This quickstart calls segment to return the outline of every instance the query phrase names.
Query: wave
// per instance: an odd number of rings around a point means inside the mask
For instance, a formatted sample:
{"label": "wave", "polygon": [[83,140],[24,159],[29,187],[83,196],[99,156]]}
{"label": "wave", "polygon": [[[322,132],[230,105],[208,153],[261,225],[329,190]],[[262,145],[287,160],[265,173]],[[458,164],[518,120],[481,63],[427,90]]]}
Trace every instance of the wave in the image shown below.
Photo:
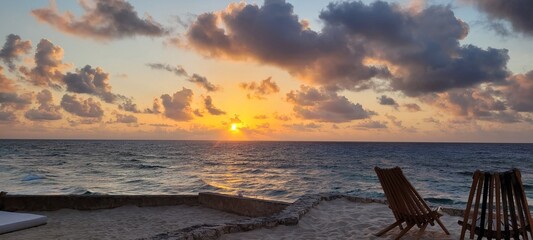
{"label": "wave", "polygon": [[140,164],[139,164],[125,164],[120,167],[127,168],[145,169],[154,169],[167,168],[167,167],[159,165]]}
{"label": "wave", "polygon": [[455,201],[451,199],[445,198],[433,198],[429,197],[431,198],[424,198],[426,201],[437,204],[448,205],[454,205],[455,203]]}
{"label": "wave", "polygon": [[473,176],[474,172],[470,171],[460,171],[455,173],[457,173],[457,174],[465,176]]}
{"label": "wave", "polygon": [[39,180],[44,179],[47,177],[35,174],[29,174],[27,175],[22,178],[22,181],[26,182],[31,181]]}

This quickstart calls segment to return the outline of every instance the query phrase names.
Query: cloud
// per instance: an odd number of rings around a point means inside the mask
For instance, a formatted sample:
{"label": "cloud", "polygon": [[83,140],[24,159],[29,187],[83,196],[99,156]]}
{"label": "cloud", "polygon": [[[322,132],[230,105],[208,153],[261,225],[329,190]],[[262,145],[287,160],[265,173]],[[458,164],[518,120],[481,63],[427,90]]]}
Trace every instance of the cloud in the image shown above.
{"label": "cloud", "polygon": [[533,36],[533,19],[531,15],[533,11],[533,2],[526,0],[466,0],[472,3],[478,8],[483,11],[487,13],[490,19],[495,20],[504,20],[510,22],[512,27],[514,31],[520,32],[528,35]]}
{"label": "cloud", "polygon": [[187,81],[194,83],[201,87],[202,87],[208,91],[209,92],[211,92],[219,90],[219,87],[216,86],[208,81],[206,77],[202,76],[199,75],[195,73],[187,78]]}
{"label": "cloud", "polygon": [[236,113],[233,118],[230,118],[230,124],[238,124],[243,123],[240,119]]}
{"label": "cloud", "polygon": [[13,91],[15,90],[15,86],[13,81],[3,74],[3,69],[0,65],[0,92],[8,92]]}
{"label": "cloud", "polygon": [[73,73],[69,72],[63,77],[63,81],[67,86],[67,91],[77,93],[84,93],[97,96],[103,100],[108,103],[113,103],[117,98],[116,94],[111,93],[111,87],[109,83],[109,74],[104,72],[101,68],[98,67],[94,69],[90,65],[86,65],[84,68],[77,70]]}
{"label": "cloud", "polygon": [[346,97],[337,95],[337,93],[323,89],[318,89],[301,85],[300,91],[292,91],[287,94],[287,101],[294,105],[293,109],[296,115],[304,119],[321,121],[322,122],[334,122],[338,123],[343,122],[347,122],[358,119],[365,119],[376,113],[366,110],[359,104],[355,104],[349,101]]}
{"label": "cloud", "polygon": [[45,39],[41,39],[37,46],[36,51],[34,58],[35,64],[36,66],[30,70],[24,66],[19,69],[24,75],[28,81],[34,85],[42,87],[49,86],[56,88],[61,88],[60,84],[64,75],[63,75],[62,71],[67,65],[62,62],[63,54],[63,49],[60,47],[55,45],[49,41]]}
{"label": "cloud", "polygon": [[215,107],[212,102],[212,98],[210,96],[206,96],[204,99],[204,103],[205,107],[210,114],[213,115],[225,115],[226,113],[227,112],[223,111],[222,110]]}
{"label": "cloud", "polygon": [[19,94],[15,92],[0,92],[0,110],[10,109],[13,110],[20,110],[25,108],[31,104],[32,103],[33,95],[32,93],[27,93]]}
{"label": "cloud", "polygon": [[[324,29],[322,33],[315,32],[307,27],[308,23],[299,20],[298,16],[293,13],[293,6],[285,1],[266,0],[263,6],[240,4],[232,4],[225,10],[218,13],[206,13],[199,15],[195,21],[191,24],[186,34],[188,42],[192,47],[207,56],[245,60],[250,59],[284,68],[294,75],[324,84],[340,85],[344,88],[353,88],[361,81],[383,74],[387,74],[387,70],[363,65],[364,49],[360,46],[351,46],[344,33],[333,29]],[[217,23],[221,23],[220,28]]]}
{"label": "cloud", "polygon": [[322,127],[322,125],[314,123],[305,123],[307,124],[301,123],[297,123],[295,124],[285,124],[282,126],[298,131],[313,131]]}
{"label": "cloud", "polygon": [[161,95],[162,104],[164,107],[164,115],[169,118],[178,121],[185,121],[193,119],[193,111],[190,106],[192,101],[193,93],[190,89],[183,88],[181,91],[178,91],[171,96],[167,94]]}
{"label": "cloud", "polygon": [[144,111],[144,113],[153,114],[158,114],[162,112],[161,109],[162,107],[160,102],[158,98],[154,98],[153,103],[151,108],[146,108]]}
{"label": "cloud", "polygon": [[104,114],[103,110],[100,103],[95,101],[91,98],[85,99],[79,98],[75,95],[71,95],[65,94],[61,101],[61,105],[65,111],[71,113],[80,117],[89,118],[100,119]]}
{"label": "cloud", "polygon": [[11,111],[4,111],[0,110],[0,123],[7,123],[16,121],[16,117],[14,113]]}
{"label": "cloud", "polygon": [[28,54],[31,50],[31,41],[22,41],[19,35],[11,34],[6,37],[6,41],[2,49],[0,49],[0,58],[8,67],[10,71],[15,70],[15,66],[14,61],[19,59],[19,56],[23,54]]}
{"label": "cloud", "polygon": [[193,111],[194,115],[195,115],[199,117],[203,117],[204,116],[202,111],[199,110],[201,109],[196,109]]}
{"label": "cloud", "polygon": [[116,116],[116,122],[119,123],[133,124],[138,122],[138,119],[134,115],[120,114],[117,113]]}
{"label": "cloud", "polygon": [[321,13],[319,17],[323,24],[321,31],[313,31],[293,13],[293,6],[282,0],[265,0],[262,6],[242,3],[232,4],[225,10],[215,13],[205,13],[198,16],[186,32],[187,44],[208,57],[227,58],[242,61],[254,60],[261,63],[277,66],[286,70],[291,74],[331,90],[359,90],[377,87],[376,78],[387,80],[387,84],[393,89],[404,92],[407,96],[415,96],[438,92],[444,92],[451,89],[472,87],[487,82],[503,82],[508,75],[506,64],[509,58],[507,50],[489,48],[485,50],[472,45],[461,46],[459,41],[465,38],[468,33],[468,25],[456,17],[449,6],[432,6],[416,11],[405,10],[396,4],[377,1],[367,5],[361,2],[341,2],[331,3]]}
{"label": "cloud", "polygon": [[148,63],[147,66],[153,69],[159,70],[163,70],[174,73],[175,75],[180,76],[188,76],[187,72],[186,71],[182,66],[178,65],[174,67],[167,64],[155,63]]}
{"label": "cloud", "polygon": [[129,2],[119,0],[95,0],[93,6],[89,6],[85,1],[81,1],[81,5],[85,13],[79,18],[75,16],[70,12],[60,13],[57,9],[53,1],[51,7],[32,10],[32,15],[39,21],[50,25],[60,31],[80,37],[87,37],[99,40],[110,40],[138,36],[138,35],[155,37],[162,36],[167,34],[167,30],[149,16],[142,20]]}
{"label": "cloud", "polygon": [[240,83],[239,86],[243,89],[248,91],[247,97],[250,99],[252,98],[261,99],[265,99],[265,96],[268,95],[279,92],[279,88],[277,84],[273,81],[272,82],[271,77],[267,77],[269,78],[263,80],[258,83],[254,82],[246,83]]}
{"label": "cloud", "polygon": [[519,114],[508,109],[504,101],[496,96],[501,94],[490,88],[484,89],[458,89],[435,95],[422,99],[425,102],[441,109],[445,110],[454,116],[469,119],[507,123],[515,123],[523,120]]}
{"label": "cloud", "polygon": [[58,120],[62,118],[60,111],[60,106],[53,104],[53,99],[52,94],[49,90],[45,89],[37,94],[36,98],[40,106],[36,109],[31,109],[26,112],[24,116],[28,119],[34,121],[41,121]]}
{"label": "cloud", "polygon": [[189,75],[185,69],[182,66],[178,65],[175,67],[171,66],[167,64],[155,63],[149,63],[146,65],[153,69],[159,70],[163,70],[174,73],[175,75],[180,76],[185,76],[187,81],[194,83],[199,86],[205,89],[209,92],[213,92],[219,90],[219,87],[208,81],[209,80],[205,77],[195,73],[193,75]]}
{"label": "cloud", "polygon": [[360,123],[356,125],[356,128],[371,129],[383,129],[387,128],[386,122],[372,121],[368,120],[370,121],[365,121]]}
{"label": "cloud", "polygon": [[128,112],[139,113],[140,111],[137,106],[137,104],[133,103],[133,100],[131,99],[124,99],[124,101],[120,104],[118,105],[119,109],[123,110]]}
{"label": "cloud", "polygon": [[518,74],[511,77],[508,84],[503,91],[505,96],[507,100],[507,104],[514,110],[520,112],[533,112],[533,70],[525,74]]}
{"label": "cloud", "polygon": [[291,119],[291,117],[287,115],[276,113],[278,112],[274,112],[273,115],[274,119],[281,121],[290,121]]}
{"label": "cloud", "polygon": [[358,2],[346,2],[329,4],[327,9],[321,13],[320,17],[331,25],[345,27],[351,35],[361,36],[365,46],[370,53],[368,57],[383,61],[392,71],[391,85],[394,89],[399,90],[410,96],[436,92],[443,92],[450,89],[470,87],[485,82],[503,82],[508,75],[506,64],[509,58],[505,49],[497,49],[489,48],[485,50],[472,45],[460,46],[459,41],[468,35],[468,26],[462,21],[456,18],[449,6],[431,6],[418,12],[403,11],[398,5],[377,1],[369,5]]}
{"label": "cloud", "polygon": [[416,128],[412,127],[407,127],[403,126],[403,122],[396,117],[391,115],[386,115],[388,114],[384,115],[397,127],[406,132],[416,132]]}
{"label": "cloud", "polygon": [[403,106],[407,111],[412,112],[416,112],[421,111],[421,107],[418,104],[414,103],[406,103],[408,104],[403,104]]}
{"label": "cloud", "polygon": [[385,95],[381,95],[383,96],[377,98],[380,105],[384,105],[393,106],[396,108],[397,108],[398,104],[394,99]]}
{"label": "cloud", "polygon": [[263,120],[268,119],[268,116],[263,114],[261,115],[256,115],[255,114],[254,119]]}

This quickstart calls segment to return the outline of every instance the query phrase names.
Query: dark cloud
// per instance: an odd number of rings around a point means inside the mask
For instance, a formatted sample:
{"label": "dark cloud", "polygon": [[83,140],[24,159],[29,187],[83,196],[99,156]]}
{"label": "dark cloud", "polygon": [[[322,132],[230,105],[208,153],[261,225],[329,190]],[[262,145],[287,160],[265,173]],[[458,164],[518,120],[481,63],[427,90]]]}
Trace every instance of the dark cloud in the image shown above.
{"label": "dark cloud", "polygon": [[100,119],[105,114],[99,102],[95,101],[91,98],[85,99],[79,98],[75,95],[71,95],[65,94],[61,101],[61,105],[65,111],[81,117]]}
{"label": "dark cloud", "polygon": [[490,49],[484,50],[472,45],[461,46],[458,42],[468,34],[468,26],[462,21],[456,18],[449,6],[431,6],[416,13],[403,11],[396,5],[378,1],[368,5],[358,2],[333,3],[320,15],[323,20],[332,25],[344,26],[352,35],[361,37],[370,52],[369,57],[388,62],[389,65],[402,70],[393,71],[392,87],[411,96],[434,92],[443,92],[449,89],[470,87],[485,82],[503,82],[508,75],[506,64],[509,58],[505,49]]}
{"label": "dark cloud", "polygon": [[523,120],[521,115],[508,109],[505,103],[495,96],[499,94],[489,87],[488,89],[458,89],[454,90],[422,99],[427,103],[444,110],[450,113],[454,116],[469,119],[509,123],[519,122]]}
{"label": "dark cloud", "polygon": [[124,101],[118,106],[120,110],[123,110],[128,112],[139,113],[140,111],[137,106],[138,105],[134,103],[132,99],[124,99]]}
{"label": "dark cloud", "polygon": [[209,92],[211,92],[219,90],[219,87],[215,85],[208,81],[206,77],[202,76],[199,75],[195,73],[187,78],[187,81],[194,83],[201,87],[202,87],[208,91]]}
{"label": "dark cloud", "polygon": [[414,103],[406,103],[408,104],[403,104],[403,106],[407,111],[412,112],[416,112],[421,111],[421,107],[418,104]]}
{"label": "dark cloud", "polygon": [[507,102],[512,109],[521,112],[533,112],[533,70],[525,74],[518,74],[512,77],[509,81],[509,85],[505,88],[504,92]]}
{"label": "dark cloud", "polygon": [[16,121],[16,117],[14,113],[15,112],[10,111],[6,111],[0,110],[0,123],[4,122],[8,122],[7,123]]}
{"label": "dark cloud", "polygon": [[105,40],[118,39],[140,35],[155,37],[167,34],[167,31],[160,24],[156,22],[149,16],[145,19],[141,19],[130,3],[122,0],[96,0],[93,7],[83,1],[82,0],[81,4],[85,12],[81,17],[77,18],[70,12],[60,13],[55,6],[32,10],[32,15],[40,21],[48,24],[62,32],[81,37],[88,37],[100,40]]}
{"label": "dark cloud", "polygon": [[182,66],[178,65],[175,67],[171,66],[167,64],[155,63],[149,63],[146,65],[153,69],[161,70],[165,70],[166,71],[171,72],[178,76],[182,76],[186,77],[186,80],[195,84],[205,89],[209,92],[213,92],[219,90],[219,87],[208,81],[209,80],[205,77],[195,73],[191,75],[189,75],[185,69]]}
{"label": "dark cloud", "polygon": [[138,118],[133,115],[121,114],[116,114],[116,122],[119,123],[133,124],[138,122]]}
{"label": "dark cloud", "polygon": [[199,117],[203,117],[204,116],[202,111],[199,110],[201,109],[196,109],[193,111],[194,115],[195,115]]}
{"label": "dark cloud", "polygon": [[212,99],[210,96],[206,96],[204,99],[204,105],[207,111],[212,115],[225,115],[226,113],[226,112],[214,106],[213,101],[212,103]]}
{"label": "dark cloud", "polygon": [[271,80],[271,77],[267,77],[269,78],[263,80],[258,83],[257,82],[243,83],[239,83],[241,84],[239,86],[243,89],[248,91],[247,97],[250,99],[252,98],[261,99],[265,99],[265,96],[268,95],[279,92],[279,88],[278,86],[275,82]]}
{"label": "dark cloud", "polygon": [[169,118],[178,121],[185,121],[193,119],[193,111],[190,106],[192,101],[193,93],[190,89],[183,88],[181,91],[178,91],[171,96],[167,94],[161,95],[162,104],[164,107],[164,115]]}
{"label": "dark cloud", "polygon": [[178,76],[188,76],[188,75],[186,71],[182,66],[178,65],[174,67],[167,64],[155,63],[148,63],[147,66],[153,69],[161,70],[165,70],[166,71],[171,72]]}
{"label": "dark cloud", "polygon": [[33,98],[33,94],[29,93],[17,94],[19,93],[13,92],[0,92],[0,110],[10,109],[13,110],[20,110],[25,108],[31,104]]}
{"label": "dark cloud", "polygon": [[383,96],[377,98],[380,105],[387,105],[397,107],[398,105],[398,103],[392,98],[385,95],[381,95]]}
{"label": "dark cloud", "polygon": [[112,103],[119,97],[111,92],[111,87],[109,83],[109,74],[104,72],[100,67],[94,68],[87,64],[84,68],[78,70],[74,73],[69,72],[63,77],[63,81],[67,87],[67,91],[77,93],[84,93],[97,96],[103,100],[108,103]]}
{"label": "dark cloud", "polygon": [[374,121],[372,121],[368,120],[370,121],[365,121],[360,123],[355,126],[356,128],[371,129],[383,129],[387,128],[386,122]]}
{"label": "dark cloud", "polygon": [[36,98],[39,104],[38,108],[31,109],[26,112],[24,116],[28,119],[34,121],[41,121],[58,120],[62,118],[60,111],[60,106],[53,104],[53,99],[52,94],[49,90],[45,89],[37,94]]}
{"label": "dark cloud", "polygon": [[[351,40],[347,37],[345,33],[335,28],[326,28],[320,33],[310,30],[307,23],[300,20],[293,12],[293,6],[285,1],[271,0],[266,0],[262,6],[242,4],[233,4],[220,14],[206,13],[199,16],[190,26],[187,33],[187,39],[192,46],[199,51],[209,56],[216,57],[223,57],[241,60],[252,59],[264,63],[275,65],[288,70],[293,75],[312,79],[317,82],[327,85],[340,86],[344,88],[354,88],[360,81],[369,79],[375,76],[387,74],[387,70],[370,66],[365,66],[362,61],[365,55],[363,46],[357,45],[350,45]],[[218,27],[218,20],[222,23],[224,27]]]}
{"label": "dark cloud", "polygon": [[60,47],[55,45],[46,39],[42,39],[37,45],[36,52],[34,58],[35,64],[36,66],[30,70],[24,66],[19,69],[24,75],[28,81],[34,85],[43,87],[48,86],[56,88],[61,88],[60,84],[64,75],[63,76],[62,70],[66,65],[62,63],[63,53],[63,49]]}
{"label": "dark cloud", "polygon": [[301,86],[300,91],[292,91],[287,94],[287,101],[294,105],[293,109],[296,115],[304,119],[315,120],[323,122],[347,122],[358,119],[365,119],[376,113],[366,110],[359,104],[355,104],[349,101],[346,97],[337,95],[337,93],[323,89],[319,90],[311,87]]}
{"label": "dark cloud", "polygon": [[505,20],[510,22],[512,27],[515,31],[519,32],[533,36],[533,19],[531,16],[533,12],[533,1],[527,0],[466,0],[471,2],[481,10],[487,13],[490,19],[497,20]]}
{"label": "dark cloud", "polygon": [[161,109],[162,107],[160,102],[158,98],[154,98],[152,106],[152,108],[146,108],[144,111],[144,113],[154,114],[158,114],[162,112]]}
{"label": "dark cloud", "polygon": [[253,59],[259,62],[279,66],[293,75],[310,80],[332,90],[346,89],[351,90],[359,90],[376,87],[373,78],[387,79],[392,89],[401,91],[410,96],[415,96],[436,92],[443,92],[450,89],[471,87],[486,82],[502,82],[509,75],[506,66],[508,59],[507,51],[502,49],[482,49],[471,45],[461,46],[459,41],[468,35],[468,25],[456,18],[449,6],[431,6],[418,12],[408,11],[395,4],[377,1],[368,5],[361,2],[341,2],[331,3],[319,16],[324,25],[320,32],[313,31],[293,13],[292,5],[282,0],[265,0],[262,7],[243,3],[230,5],[227,9],[218,13],[206,13],[198,16],[188,29],[187,36],[188,43],[198,51],[208,56],[241,60]]}
{"label": "dark cloud", "polygon": [[8,67],[10,71],[15,70],[15,66],[14,61],[19,59],[19,56],[23,54],[28,54],[31,50],[31,41],[22,41],[19,35],[11,34],[6,37],[6,41],[3,47],[0,51],[0,58]]}

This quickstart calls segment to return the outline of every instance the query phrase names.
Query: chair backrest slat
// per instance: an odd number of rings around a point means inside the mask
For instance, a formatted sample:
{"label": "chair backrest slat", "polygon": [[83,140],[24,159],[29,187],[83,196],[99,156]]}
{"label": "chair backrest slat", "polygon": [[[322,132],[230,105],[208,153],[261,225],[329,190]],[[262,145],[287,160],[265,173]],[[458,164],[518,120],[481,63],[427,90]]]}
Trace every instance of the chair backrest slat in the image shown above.
{"label": "chair backrest slat", "polygon": [[503,238],[508,239],[512,238],[517,239],[533,239],[533,223],[523,186],[519,170],[515,169],[502,173],[491,173],[476,171],[473,176],[473,180],[467,204],[462,223],[461,235],[460,239],[464,239],[466,230],[470,230],[470,239],[474,239],[474,235],[478,235],[478,239],[485,237],[489,239],[495,238],[499,239]]}
{"label": "chair backrest slat", "polygon": [[[495,181],[494,177],[489,177],[489,192],[488,219],[488,224],[487,229],[489,233],[491,233],[493,232],[492,227],[494,217],[493,214],[493,206],[494,202],[493,199],[494,195]],[[491,237],[493,237],[492,234],[491,235]]]}

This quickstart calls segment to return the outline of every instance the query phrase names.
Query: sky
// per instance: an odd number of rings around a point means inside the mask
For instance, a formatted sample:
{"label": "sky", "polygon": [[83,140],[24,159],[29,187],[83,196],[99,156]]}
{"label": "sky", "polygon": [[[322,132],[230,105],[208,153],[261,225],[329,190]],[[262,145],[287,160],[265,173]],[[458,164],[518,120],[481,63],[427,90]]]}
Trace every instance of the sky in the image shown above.
{"label": "sky", "polygon": [[2,1],[0,11],[0,139],[92,139],[334,141],[464,142],[533,142],[533,16],[533,2],[529,0],[371,1],[292,1],[276,0],[254,1],[127,1],[119,0],[37,1]]}

